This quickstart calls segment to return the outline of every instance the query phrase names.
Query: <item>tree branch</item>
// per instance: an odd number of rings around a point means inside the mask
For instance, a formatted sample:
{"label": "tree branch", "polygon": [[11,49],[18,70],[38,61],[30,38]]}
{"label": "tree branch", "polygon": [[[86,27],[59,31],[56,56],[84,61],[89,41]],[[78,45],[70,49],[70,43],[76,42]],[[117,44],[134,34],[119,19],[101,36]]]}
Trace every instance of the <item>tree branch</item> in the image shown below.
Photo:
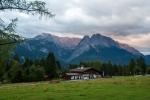
{"label": "tree branch", "polygon": [[48,10],[45,6],[45,2],[37,1],[31,2],[27,2],[24,0],[10,0],[12,1],[8,0],[1,0],[0,3],[0,10],[19,10],[20,12],[24,12],[24,11],[28,13],[36,14],[37,13],[41,15],[42,17],[42,15],[46,15],[50,17],[52,17],[56,15],[52,14],[52,12],[48,11]]}
{"label": "tree branch", "polygon": [[15,44],[19,42],[16,41],[14,42],[12,42],[0,43],[0,46],[3,45]]}

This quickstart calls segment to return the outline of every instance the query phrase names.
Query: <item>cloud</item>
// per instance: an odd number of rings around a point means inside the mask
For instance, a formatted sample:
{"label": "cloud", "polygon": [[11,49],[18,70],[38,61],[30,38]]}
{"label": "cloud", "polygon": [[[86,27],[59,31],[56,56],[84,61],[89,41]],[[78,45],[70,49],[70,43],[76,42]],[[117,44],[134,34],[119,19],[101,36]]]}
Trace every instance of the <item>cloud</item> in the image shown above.
{"label": "cloud", "polygon": [[[150,39],[148,39],[146,35],[150,33],[150,0],[41,0],[46,2],[47,6],[50,10],[51,11],[57,15],[53,18],[49,19],[50,18],[45,18],[39,19],[39,16],[35,16],[23,14],[24,13],[6,11],[8,12],[0,12],[0,17],[8,21],[8,19],[11,19],[17,17],[19,18],[17,30],[17,32],[27,37],[32,37],[41,33],[46,32],[48,33],[63,34],[70,36],[77,36],[90,35],[96,33],[100,33],[114,37],[118,36],[118,40],[120,38],[120,42],[124,42],[128,43],[126,41],[130,40],[129,44],[135,47],[142,52],[148,52],[150,51],[148,43]],[[141,44],[141,46],[140,47],[135,44]],[[108,33],[110,34],[105,34]]]}
{"label": "cloud", "polygon": [[150,43],[149,45],[150,41],[150,33],[146,33],[148,34],[137,34],[139,35],[135,34],[131,34],[126,36],[118,35],[114,36],[116,35],[112,35],[113,38],[118,41],[122,43],[124,43],[128,44],[132,46],[140,51],[145,54],[150,54]]}

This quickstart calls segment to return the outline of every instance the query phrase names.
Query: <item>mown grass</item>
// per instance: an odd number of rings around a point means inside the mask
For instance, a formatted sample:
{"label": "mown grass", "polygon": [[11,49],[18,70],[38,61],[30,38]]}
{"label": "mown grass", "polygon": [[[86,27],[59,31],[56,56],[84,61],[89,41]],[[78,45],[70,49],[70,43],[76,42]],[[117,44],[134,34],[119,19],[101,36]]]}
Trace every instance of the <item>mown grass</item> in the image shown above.
{"label": "mown grass", "polygon": [[77,81],[63,81],[59,83],[54,84],[48,83],[50,82],[30,83],[10,84],[0,86],[0,100],[150,100],[150,77],[146,76],[141,76],[139,77],[117,77],[102,79],[93,80]]}

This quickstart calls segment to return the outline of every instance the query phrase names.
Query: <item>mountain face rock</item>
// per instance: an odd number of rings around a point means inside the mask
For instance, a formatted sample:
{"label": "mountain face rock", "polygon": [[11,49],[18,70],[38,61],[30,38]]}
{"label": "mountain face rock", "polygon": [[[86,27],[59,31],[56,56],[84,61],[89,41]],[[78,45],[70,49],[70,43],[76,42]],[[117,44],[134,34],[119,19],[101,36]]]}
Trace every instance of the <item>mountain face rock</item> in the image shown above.
{"label": "mountain face rock", "polygon": [[103,36],[99,34],[96,34],[90,37],[86,36],[81,40],[81,41],[76,47],[68,60],[68,62],[74,62],[79,63],[79,61],[87,61],[96,60],[109,61],[109,60],[113,62],[114,63],[123,64],[127,64],[128,62],[131,58],[135,58],[143,55],[140,52],[133,48],[125,44],[121,44],[115,41],[111,38],[104,36]]}
{"label": "mountain face rock", "polygon": [[72,49],[76,47],[80,41],[82,39],[78,38],[74,38],[64,37],[57,37],[58,42],[59,40],[59,45],[60,45],[65,48],[72,48]]}
{"label": "mountain face rock", "polygon": [[135,58],[141,56],[143,56],[139,51],[125,44],[118,43],[118,42],[109,37],[104,36],[99,34],[94,34],[94,35],[90,37],[88,36],[84,36],[82,39],[78,38],[60,37],[49,34],[44,33],[33,38],[29,39],[23,43],[19,44],[16,49],[17,54],[22,57],[25,57],[33,59],[37,59],[43,57],[45,57],[49,52],[53,52],[59,61],[66,63],[78,63],[81,61],[90,61],[94,60],[111,61],[114,63],[121,64],[127,64],[128,62],[131,58]]}
{"label": "mountain face rock", "polygon": [[[25,42],[18,45],[17,44],[16,50],[17,54],[22,57],[33,59],[38,59],[46,56],[49,52],[53,52],[58,59],[62,61],[66,61],[65,60],[70,54],[73,48],[79,43],[80,39],[78,38],[68,38],[62,37],[62,38],[49,34],[44,33],[42,34],[37,36],[33,38],[26,40]],[[66,43],[67,42],[68,42],[68,44],[67,46]],[[67,41],[72,41],[70,42]]]}

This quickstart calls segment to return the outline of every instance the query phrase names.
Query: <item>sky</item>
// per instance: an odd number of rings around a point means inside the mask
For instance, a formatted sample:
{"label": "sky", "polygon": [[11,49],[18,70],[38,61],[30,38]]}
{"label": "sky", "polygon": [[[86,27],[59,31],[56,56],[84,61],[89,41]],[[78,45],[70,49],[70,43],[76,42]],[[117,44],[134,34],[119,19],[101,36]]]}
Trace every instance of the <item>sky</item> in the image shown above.
{"label": "sky", "polygon": [[16,30],[18,34],[27,37],[33,37],[39,34],[44,33],[49,33],[60,36],[78,37],[82,37],[85,35],[91,35],[97,33],[103,34],[103,35],[111,37],[116,40],[122,43],[125,43],[130,45],[137,49],[145,55],[150,54],[150,5],[150,0],[41,0],[46,2],[47,6],[52,13],[56,15],[55,17],[51,18],[45,18],[47,17],[40,18],[36,15],[37,16],[28,15],[23,13],[10,11],[0,12],[0,16],[5,22],[9,22],[9,20],[17,17],[19,19],[17,25],[18,23]]}

